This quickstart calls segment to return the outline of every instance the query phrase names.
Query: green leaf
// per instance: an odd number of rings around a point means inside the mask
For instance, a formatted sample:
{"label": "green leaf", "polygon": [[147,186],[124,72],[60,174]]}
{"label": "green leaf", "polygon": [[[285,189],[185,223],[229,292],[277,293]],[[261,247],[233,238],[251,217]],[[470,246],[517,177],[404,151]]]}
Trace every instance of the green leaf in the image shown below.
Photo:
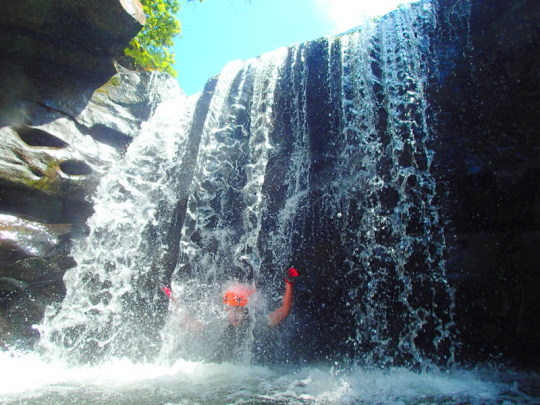
{"label": "green leaf", "polygon": [[158,70],[167,72],[176,77],[178,73],[173,69],[174,61],[174,54],[171,49],[174,44],[173,39],[181,32],[181,26],[176,16],[180,8],[180,0],[140,0],[147,18],[146,24],[141,31],[130,43],[124,52],[129,62],[131,62],[131,67],[140,70]]}

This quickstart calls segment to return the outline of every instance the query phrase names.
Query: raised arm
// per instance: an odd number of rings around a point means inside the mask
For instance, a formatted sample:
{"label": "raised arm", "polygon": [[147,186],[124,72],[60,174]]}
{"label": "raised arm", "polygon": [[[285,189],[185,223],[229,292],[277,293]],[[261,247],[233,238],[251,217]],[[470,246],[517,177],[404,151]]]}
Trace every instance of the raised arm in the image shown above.
{"label": "raised arm", "polygon": [[286,275],[285,280],[285,291],[282,300],[281,306],[269,315],[269,326],[276,326],[286,318],[289,314],[292,308],[293,296],[293,285],[295,280],[298,276],[297,270],[293,268],[289,268]]}
{"label": "raised arm", "polygon": [[173,295],[172,290],[166,286],[162,286],[161,289],[165,295],[169,298],[176,308],[177,310],[181,311],[180,323],[184,326],[193,331],[202,331],[204,328],[204,324],[196,319],[190,315],[188,311],[180,305]]}

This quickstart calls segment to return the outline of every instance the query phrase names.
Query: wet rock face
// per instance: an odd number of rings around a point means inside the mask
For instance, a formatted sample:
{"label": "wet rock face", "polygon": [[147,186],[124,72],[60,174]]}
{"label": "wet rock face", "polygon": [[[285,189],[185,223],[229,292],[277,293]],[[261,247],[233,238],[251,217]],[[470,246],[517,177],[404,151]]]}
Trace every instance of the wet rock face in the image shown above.
{"label": "wet rock face", "polygon": [[147,95],[157,73],[136,73],[122,70],[96,91],[81,112],[72,107],[79,101],[67,98],[57,102],[50,100],[36,101],[33,105],[27,124],[0,126],[0,252],[2,265],[0,269],[0,289],[4,298],[0,298],[0,314],[5,332],[0,332],[0,339],[5,343],[36,338],[30,326],[40,320],[46,305],[60,301],[64,290],[62,279],[64,271],[75,264],[69,253],[71,240],[86,235],[86,220],[93,212],[91,200],[100,179],[121,156],[150,113],[152,104]]}
{"label": "wet rock face", "polygon": [[[94,89],[104,84],[115,72],[113,61],[121,55],[127,44],[140,30],[146,21],[139,0],[107,0],[101,1],[51,0],[37,1],[23,0],[19,1],[1,0],[0,5],[3,11],[0,23],[0,35],[2,39],[0,47],[0,123],[23,123],[28,119],[27,100],[52,99],[63,99],[67,96],[86,95],[86,102]],[[83,109],[85,103],[76,103],[77,108]]]}
{"label": "wet rock face", "polygon": [[0,335],[2,343],[7,344],[24,341],[31,341],[37,336],[31,326],[41,320],[45,306],[59,301],[64,293],[63,285],[61,279],[65,269],[74,265],[74,261],[67,254],[64,249],[71,230],[71,224],[47,224],[26,220],[10,215],[0,214]]}
{"label": "wet rock face", "polygon": [[537,95],[540,84],[540,56],[536,49],[539,39],[540,9],[537,2],[528,0],[513,1],[511,8],[507,2],[483,0],[450,2],[440,0],[439,5],[440,28],[433,43],[439,73],[431,90],[432,104],[436,106],[437,122],[436,169],[440,187],[439,193],[448,223],[446,242],[448,246],[447,266],[451,281],[456,290],[456,314],[462,342],[462,356],[474,359],[486,359],[506,355],[530,364],[540,351],[540,324],[537,320],[540,303],[537,292],[540,281],[538,270],[538,248],[540,229],[539,205],[540,199],[540,100]]}
{"label": "wet rock face", "polygon": [[57,104],[49,100],[34,103],[31,118],[27,124],[0,127],[0,182],[3,196],[0,207],[5,212],[48,223],[83,223],[91,210],[89,199],[101,177],[122,153],[140,129],[141,123],[147,118],[151,107],[143,89],[149,85],[152,77],[150,73],[135,74],[131,72],[124,72],[116,75],[105,85],[97,89],[85,108],[79,113],[70,109],[71,104],[68,98]]}

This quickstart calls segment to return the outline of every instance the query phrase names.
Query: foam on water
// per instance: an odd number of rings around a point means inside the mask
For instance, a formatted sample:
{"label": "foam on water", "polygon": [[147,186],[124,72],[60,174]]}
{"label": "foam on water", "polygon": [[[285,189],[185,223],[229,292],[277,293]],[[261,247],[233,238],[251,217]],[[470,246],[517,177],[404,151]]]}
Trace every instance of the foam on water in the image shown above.
{"label": "foam on water", "polygon": [[0,353],[0,403],[51,404],[75,403],[82,404],[243,404],[248,403],[333,404],[535,404],[539,401],[540,376],[536,374],[501,372],[488,368],[469,370],[434,371],[417,373],[404,368],[368,369],[354,366],[322,365],[274,367],[250,366],[228,363],[216,364],[179,360],[170,366],[154,364],[135,364],[129,361],[116,360],[97,367],[86,366],[72,367],[60,362],[45,362],[39,356],[13,353]]}

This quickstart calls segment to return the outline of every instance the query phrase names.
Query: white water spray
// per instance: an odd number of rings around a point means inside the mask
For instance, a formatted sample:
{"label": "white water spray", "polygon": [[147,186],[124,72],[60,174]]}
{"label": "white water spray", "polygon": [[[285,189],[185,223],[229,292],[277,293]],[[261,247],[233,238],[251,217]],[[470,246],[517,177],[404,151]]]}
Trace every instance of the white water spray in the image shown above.
{"label": "white water spray", "polygon": [[153,113],[122,158],[101,181],[94,203],[95,214],[88,221],[90,235],[76,244],[72,252],[78,266],[66,272],[64,279],[67,291],[66,297],[59,308],[49,308],[39,329],[42,336],[40,346],[51,358],[67,358],[71,361],[101,361],[105,358],[129,356],[145,359],[158,342],[147,340],[156,333],[149,333],[148,328],[156,328],[152,322],[155,297],[150,295],[146,287],[151,283],[159,283],[159,268],[155,268],[155,258],[166,250],[163,240],[155,235],[160,215],[166,210],[173,210],[177,197],[172,193],[168,171],[175,167],[183,156],[194,102],[183,95],[174,81],[164,75],[154,74],[150,85],[156,91],[153,95]]}

